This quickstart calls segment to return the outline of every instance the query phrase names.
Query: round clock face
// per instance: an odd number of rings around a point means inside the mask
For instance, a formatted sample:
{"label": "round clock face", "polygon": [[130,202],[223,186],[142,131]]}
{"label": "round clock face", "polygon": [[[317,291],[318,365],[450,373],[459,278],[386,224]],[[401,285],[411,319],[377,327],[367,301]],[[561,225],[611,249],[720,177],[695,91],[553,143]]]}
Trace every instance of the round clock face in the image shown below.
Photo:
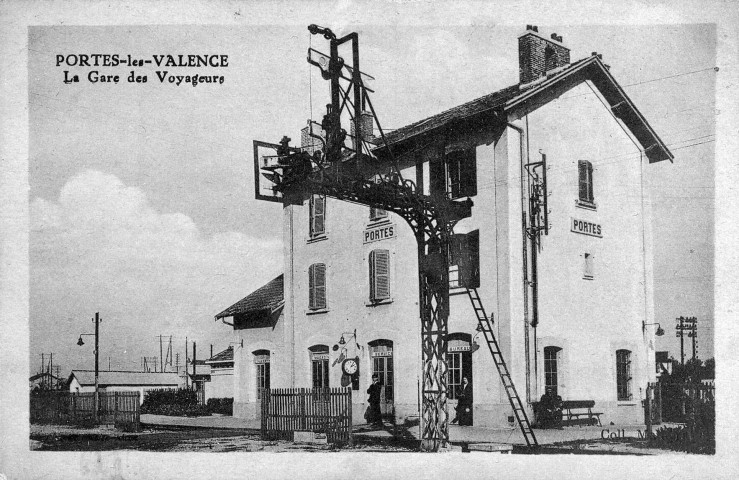
{"label": "round clock face", "polygon": [[343,361],[342,367],[343,371],[348,375],[352,375],[356,373],[358,369],[358,365],[355,359],[347,359]]}

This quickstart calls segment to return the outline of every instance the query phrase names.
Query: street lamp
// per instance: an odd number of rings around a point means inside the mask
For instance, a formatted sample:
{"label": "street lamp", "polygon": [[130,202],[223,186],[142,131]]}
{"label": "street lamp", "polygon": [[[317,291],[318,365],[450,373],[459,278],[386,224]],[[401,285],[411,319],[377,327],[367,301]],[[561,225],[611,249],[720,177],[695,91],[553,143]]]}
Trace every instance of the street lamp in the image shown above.
{"label": "street lamp", "polygon": [[643,330],[645,330],[647,326],[651,326],[656,325],[657,327],[655,334],[657,336],[663,336],[665,332],[664,331],[661,327],[659,323],[647,323],[643,321]]}
{"label": "street lamp", "polygon": [[85,345],[82,339],[82,336],[95,336],[95,341],[94,355],[95,357],[95,386],[93,415],[95,423],[98,423],[99,390],[99,324],[102,320],[99,316],[99,312],[96,311],[95,318],[91,320],[95,323],[95,334],[80,334],[77,344],[79,346]]}

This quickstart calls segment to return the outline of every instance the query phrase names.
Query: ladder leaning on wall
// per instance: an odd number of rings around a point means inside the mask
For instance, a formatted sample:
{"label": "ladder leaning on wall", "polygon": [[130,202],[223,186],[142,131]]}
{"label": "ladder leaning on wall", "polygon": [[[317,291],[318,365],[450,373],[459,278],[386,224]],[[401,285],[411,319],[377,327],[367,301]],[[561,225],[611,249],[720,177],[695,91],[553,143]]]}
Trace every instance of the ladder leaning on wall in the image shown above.
{"label": "ladder leaning on wall", "polygon": [[538,447],[537,441],[519,396],[513,383],[511,376],[501,352],[492,328],[492,320],[487,316],[476,288],[466,288],[467,292],[478,320],[479,325],[493,358],[511,406],[513,410],[519,426],[529,448]]}

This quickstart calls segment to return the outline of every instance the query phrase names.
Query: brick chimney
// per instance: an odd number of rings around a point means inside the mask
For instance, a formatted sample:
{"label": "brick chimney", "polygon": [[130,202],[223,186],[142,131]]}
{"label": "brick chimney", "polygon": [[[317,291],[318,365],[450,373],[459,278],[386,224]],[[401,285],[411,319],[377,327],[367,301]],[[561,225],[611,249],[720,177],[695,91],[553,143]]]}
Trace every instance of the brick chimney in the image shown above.
{"label": "brick chimney", "polygon": [[519,78],[520,84],[526,84],[536,80],[545,75],[549,71],[570,64],[570,50],[563,45],[561,36],[553,32],[549,39],[538,33],[538,26],[527,25],[526,32],[520,36],[518,40],[519,62]]}

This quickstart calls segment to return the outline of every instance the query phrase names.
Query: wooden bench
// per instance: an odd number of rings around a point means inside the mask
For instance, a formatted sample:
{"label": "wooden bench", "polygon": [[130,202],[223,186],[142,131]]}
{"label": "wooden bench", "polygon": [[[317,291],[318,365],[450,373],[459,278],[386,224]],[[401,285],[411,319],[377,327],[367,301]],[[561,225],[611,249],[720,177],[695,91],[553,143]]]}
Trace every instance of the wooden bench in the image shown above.
{"label": "wooden bench", "polygon": [[594,400],[568,400],[563,402],[563,424],[567,423],[572,425],[576,424],[597,425],[601,426],[600,416],[603,412],[593,412],[592,410],[595,405]]}
{"label": "wooden bench", "polygon": [[[600,416],[603,412],[594,412],[595,401],[591,400],[565,400],[562,404],[562,425],[597,425],[601,426]],[[540,412],[540,402],[532,402],[534,410],[535,416],[539,418]]]}

